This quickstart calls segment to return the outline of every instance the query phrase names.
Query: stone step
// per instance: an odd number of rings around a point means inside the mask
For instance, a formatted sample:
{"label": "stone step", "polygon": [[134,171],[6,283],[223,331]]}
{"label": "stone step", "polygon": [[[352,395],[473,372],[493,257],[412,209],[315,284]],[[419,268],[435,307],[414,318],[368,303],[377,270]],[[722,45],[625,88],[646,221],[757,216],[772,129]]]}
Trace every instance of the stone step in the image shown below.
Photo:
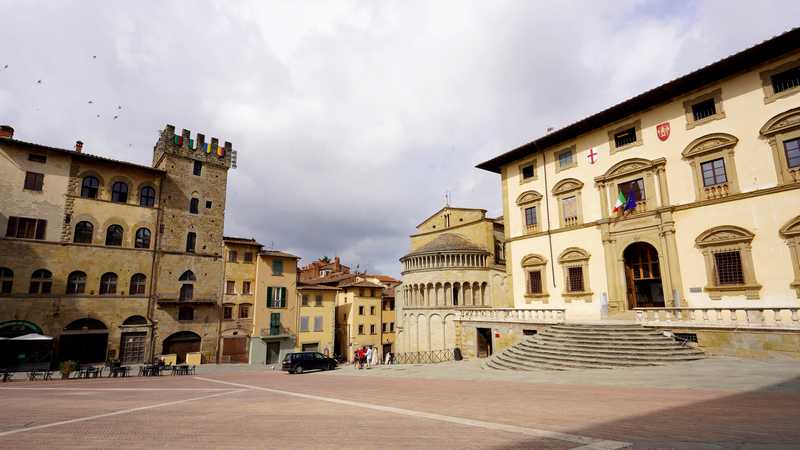
{"label": "stone step", "polygon": [[497,355],[495,361],[507,366],[511,366],[519,368],[538,369],[544,369],[559,368],[555,370],[565,370],[579,368],[599,368],[612,369],[620,366],[613,366],[596,362],[573,361],[557,359],[528,357],[523,359],[509,356],[503,353]]}
{"label": "stone step", "polygon": [[649,366],[662,365],[666,362],[678,362],[674,360],[646,360],[630,358],[609,358],[563,355],[532,352],[518,352],[509,349],[502,354],[509,359],[533,362],[542,362],[550,364],[559,364],[571,366],[577,366],[590,367],[598,365],[617,367],[642,366]]}
{"label": "stone step", "polygon": [[537,334],[537,336],[551,336],[566,337],[584,339],[663,339],[666,337],[663,334],[655,332],[630,332],[624,333],[602,332],[578,332],[555,330],[545,330]]}
{"label": "stone step", "polygon": [[663,336],[663,334],[656,330],[650,330],[642,328],[627,330],[620,330],[584,329],[560,328],[549,328],[541,332],[543,333],[559,334],[580,335],[590,336],[603,335],[615,335],[644,336]]}
{"label": "stone step", "polygon": [[548,326],[548,329],[567,330],[571,330],[590,331],[594,330],[601,331],[638,331],[642,330],[646,331],[649,330],[638,324],[624,325],[614,325],[574,324],[560,324]]}
{"label": "stone step", "polygon": [[539,350],[573,354],[623,356],[650,356],[654,357],[661,356],[705,355],[702,351],[694,348],[684,347],[671,348],[654,350],[655,349],[645,349],[634,347],[626,349],[617,349],[595,348],[588,347],[584,348],[575,348],[567,346],[544,346],[533,344],[527,342],[523,342],[514,346],[522,350],[538,351]]}
{"label": "stone step", "polygon": [[675,341],[671,339],[663,337],[632,337],[620,336],[596,338],[569,336],[543,334],[536,335],[541,341],[560,342],[572,342],[586,344],[616,343],[639,344],[661,344]]}
{"label": "stone step", "polygon": [[595,349],[624,350],[634,349],[651,350],[671,350],[685,348],[693,348],[674,343],[667,342],[661,343],[618,343],[614,342],[590,343],[578,343],[568,340],[527,340],[523,342],[535,345],[544,345],[551,346],[555,348]]}
{"label": "stone step", "polygon": [[513,347],[509,349],[509,353],[521,355],[529,355],[546,356],[587,359],[589,360],[593,359],[605,361],[653,361],[658,362],[685,361],[702,359],[704,355],[700,355],[693,353],[652,353],[648,354],[634,353],[605,353],[593,351],[585,351],[581,352],[569,351],[566,352],[555,349],[541,348],[534,349]]}

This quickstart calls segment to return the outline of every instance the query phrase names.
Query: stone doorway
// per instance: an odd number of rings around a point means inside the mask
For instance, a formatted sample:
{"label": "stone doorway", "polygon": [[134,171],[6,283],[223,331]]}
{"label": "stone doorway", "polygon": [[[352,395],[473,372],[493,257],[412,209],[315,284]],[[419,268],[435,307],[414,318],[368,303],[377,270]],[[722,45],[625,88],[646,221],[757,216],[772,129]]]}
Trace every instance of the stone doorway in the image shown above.
{"label": "stone doorway", "polygon": [[478,358],[486,358],[492,355],[492,332],[491,328],[476,328],[476,335],[477,339],[476,346],[476,354]]}
{"label": "stone doorway", "polygon": [[59,361],[73,360],[81,364],[94,363],[101,363],[106,361],[109,335],[108,330],[104,323],[98,320],[90,318],[75,320],[65,327],[59,340]]}
{"label": "stone doorway", "polygon": [[663,288],[662,284],[660,263],[657,250],[651,245],[645,242],[637,242],[628,246],[623,253],[625,270],[627,301],[629,309],[648,307],[665,307]]}
{"label": "stone doorway", "polygon": [[275,364],[279,362],[280,348],[280,342],[267,342],[266,357],[265,364]]}
{"label": "stone doorway", "polygon": [[199,352],[201,348],[201,337],[196,333],[188,331],[182,331],[173,334],[164,340],[162,355],[175,354],[177,362],[180,364],[185,362],[187,353]]}

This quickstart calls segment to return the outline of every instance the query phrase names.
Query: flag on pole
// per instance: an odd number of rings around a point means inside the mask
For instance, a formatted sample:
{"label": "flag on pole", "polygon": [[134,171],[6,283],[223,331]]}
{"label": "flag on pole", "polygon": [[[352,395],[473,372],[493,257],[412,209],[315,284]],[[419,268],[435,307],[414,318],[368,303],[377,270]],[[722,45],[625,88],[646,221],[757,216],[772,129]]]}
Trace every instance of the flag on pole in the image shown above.
{"label": "flag on pole", "polygon": [[636,200],[636,196],[633,190],[630,191],[628,197],[624,207],[623,211],[627,211],[634,210],[637,204]]}
{"label": "flag on pole", "polygon": [[616,213],[621,212],[626,204],[627,200],[624,194],[620,191],[618,194],[618,196],[614,205],[613,212]]}

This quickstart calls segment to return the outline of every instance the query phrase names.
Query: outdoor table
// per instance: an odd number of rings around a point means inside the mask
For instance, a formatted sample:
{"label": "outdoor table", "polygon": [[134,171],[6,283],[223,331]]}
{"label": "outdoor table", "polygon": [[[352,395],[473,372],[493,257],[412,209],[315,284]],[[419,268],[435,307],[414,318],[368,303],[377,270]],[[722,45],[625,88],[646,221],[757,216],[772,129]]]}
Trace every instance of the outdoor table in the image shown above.
{"label": "outdoor table", "polygon": [[52,375],[51,371],[44,369],[34,369],[29,372],[28,377],[31,382],[39,378],[43,380],[50,380]]}
{"label": "outdoor table", "polygon": [[172,375],[188,375],[189,371],[189,366],[185,364],[181,364],[183,365],[177,365],[172,367]]}
{"label": "outdoor table", "polygon": [[13,377],[14,373],[4,369],[5,370],[0,371],[0,374],[2,374],[2,381],[5,382],[11,381]]}
{"label": "outdoor table", "polygon": [[120,366],[118,367],[111,367],[110,370],[108,377],[127,377],[130,368],[126,366]]}

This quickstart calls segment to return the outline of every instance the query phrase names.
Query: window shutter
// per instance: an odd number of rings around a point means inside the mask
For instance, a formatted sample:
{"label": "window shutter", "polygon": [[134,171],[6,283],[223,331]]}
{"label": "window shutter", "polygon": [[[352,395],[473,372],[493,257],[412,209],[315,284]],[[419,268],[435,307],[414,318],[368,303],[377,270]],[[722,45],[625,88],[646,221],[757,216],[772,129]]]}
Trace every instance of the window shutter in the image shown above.
{"label": "window shutter", "polygon": [[38,220],[37,219],[36,232],[35,239],[39,240],[43,240],[45,237],[46,223],[48,222],[45,220],[40,220],[42,219]]}
{"label": "window shutter", "polygon": [[272,294],[273,288],[268,286],[267,291],[266,305],[268,308],[271,307]]}
{"label": "window shutter", "polygon": [[283,287],[279,289],[281,289],[281,296],[280,303],[280,307],[284,308],[286,305],[287,288]]}
{"label": "window shutter", "polygon": [[16,237],[18,224],[18,218],[16,217],[10,217],[9,216],[6,236],[9,237]]}

